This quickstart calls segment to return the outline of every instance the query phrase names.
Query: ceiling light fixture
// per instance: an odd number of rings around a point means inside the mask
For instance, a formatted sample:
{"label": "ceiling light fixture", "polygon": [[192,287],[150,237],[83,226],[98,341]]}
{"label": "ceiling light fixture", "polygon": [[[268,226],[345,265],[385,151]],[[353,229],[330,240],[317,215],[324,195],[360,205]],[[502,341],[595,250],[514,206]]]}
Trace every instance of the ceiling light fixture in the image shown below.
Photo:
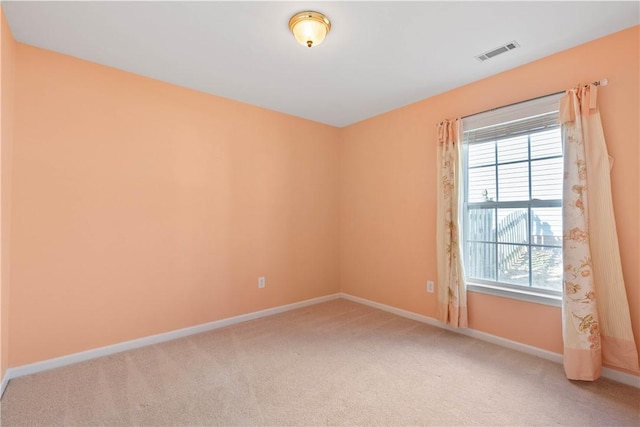
{"label": "ceiling light fixture", "polygon": [[290,18],[289,26],[297,41],[301,44],[310,48],[321,44],[331,28],[331,24],[327,17],[321,13],[312,11],[299,12]]}

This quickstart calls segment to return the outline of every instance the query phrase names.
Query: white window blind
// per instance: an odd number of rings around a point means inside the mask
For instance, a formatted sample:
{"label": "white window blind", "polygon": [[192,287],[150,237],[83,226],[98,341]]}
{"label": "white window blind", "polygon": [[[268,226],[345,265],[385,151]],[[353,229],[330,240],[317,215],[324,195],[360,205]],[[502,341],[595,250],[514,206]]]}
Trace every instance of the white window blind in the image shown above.
{"label": "white window blind", "polygon": [[466,134],[467,142],[471,144],[518,136],[546,130],[550,128],[554,128],[558,126],[558,113],[556,111],[528,118],[523,120],[517,120],[512,122],[495,125],[469,131]]}

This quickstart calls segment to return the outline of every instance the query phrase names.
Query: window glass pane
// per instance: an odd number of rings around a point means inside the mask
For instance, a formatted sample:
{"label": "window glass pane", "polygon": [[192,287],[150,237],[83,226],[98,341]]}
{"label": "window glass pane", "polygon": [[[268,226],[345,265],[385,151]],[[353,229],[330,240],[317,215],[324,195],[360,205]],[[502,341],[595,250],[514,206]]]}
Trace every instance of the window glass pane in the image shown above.
{"label": "window glass pane", "polygon": [[468,200],[470,203],[479,202],[490,200],[495,200],[496,194],[496,187],[495,166],[487,166],[489,167],[484,167],[469,169],[468,174]]}
{"label": "window glass pane", "polygon": [[562,261],[562,250],[560,247],[556,248],[538,247],[532,245],[532,286],[540,288],[558,291],[562,291],[563,262]]}
{"label": "window glass pane", "polygon": [[529,200],[529,177],[528,162],[518,163],[498,166],[498,193],[499,197],[498,201],[504,202],[505,201]]}
{"label": "window glass pane", "polygon": [[549,207],[547,208],[532,208],[532,244],[545,245],[562,246],[562,207]]}
{"label": "window glass pane", "polygon": [[529,286],[529,250],[528,246],[500,244],[498,246],[498,265],[499,281],[507,283],[520,285]]}
{"label": "window glass pane", "polygon": [[477,143],[469,144],[468,149],[468,166],[472,167],[493,164],[495,164],[495,144],[494,140],[489,142]]}
{"label": "window glass pane", "polygon": [[466,273],[468,277],[479,279],[496,281],[495,271],[496,257],[496,244],[476,243],[468,243],[467,265],[467,269]]}
{"label": "window glass pane", "polygon": [[467,234],[468,240],[495,242],[495,209],[474,208],[470,208],[468,214]]}
{"label": "window glass pane", "polygon": [[497,237],[498,242],[513,243],[527,243],[528,241],[529,230],[528,223],[528,209],[498,209],[498,214]]}
{"label": "window glass pane", "polygon": [[528,136],[525,135],[498,141],[498,162],[501,163],[525,160],[528,160]]}
{"label": "window glass pane", "polygon": [[478,284],[489,283],[507,290],[519,287],[558,294],[562,293],[562,214],[563,156],[561,128],[558,124],[557,99],[549,98],[544,105],[537,100],[528,111],[521,103],[517,108],[508,107],[494,116],[483,116],[465,129],[464,211],[464,264],[469,282]]}
{"label": "window glass pane", "polygon": [[543,157],[560,156],[562,155],[561,131],[559,127],[552,130],[536,133],[531,135],[531,158],[534,159]]}
{"label": "window glass pane", "polygon": [[551,159],[531,161],[532,185],[532,199],[548,200],[555,199],[562,199],[563,162],[562,158],[555,158]]}

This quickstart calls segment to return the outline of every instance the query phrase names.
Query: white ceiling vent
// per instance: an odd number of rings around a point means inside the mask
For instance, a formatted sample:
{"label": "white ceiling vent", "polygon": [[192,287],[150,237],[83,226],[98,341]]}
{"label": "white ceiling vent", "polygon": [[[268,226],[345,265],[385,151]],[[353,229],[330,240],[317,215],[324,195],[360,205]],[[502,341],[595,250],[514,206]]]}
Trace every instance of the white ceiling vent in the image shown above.
{"label": "white ceiling vent", "polygon": [[515,40],[511,42],[493,49],[480,55],[476,56],[476,59],[482,62],[492,58],[496,56],[514,49],[518,48],[520,46]]}

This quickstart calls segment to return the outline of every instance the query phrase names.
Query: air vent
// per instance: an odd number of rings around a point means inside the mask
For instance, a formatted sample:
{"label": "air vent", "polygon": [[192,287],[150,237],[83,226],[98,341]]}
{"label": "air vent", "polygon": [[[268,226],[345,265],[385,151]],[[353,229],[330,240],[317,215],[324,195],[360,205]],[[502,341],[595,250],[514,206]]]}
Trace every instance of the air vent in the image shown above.
{"label": "air vent", "polygon": [[501,54],[517,48],[520,45],[515,41],[513,41],[501,46],[493,49],[480,55],[476,56],[476,59],[482,62]]}

